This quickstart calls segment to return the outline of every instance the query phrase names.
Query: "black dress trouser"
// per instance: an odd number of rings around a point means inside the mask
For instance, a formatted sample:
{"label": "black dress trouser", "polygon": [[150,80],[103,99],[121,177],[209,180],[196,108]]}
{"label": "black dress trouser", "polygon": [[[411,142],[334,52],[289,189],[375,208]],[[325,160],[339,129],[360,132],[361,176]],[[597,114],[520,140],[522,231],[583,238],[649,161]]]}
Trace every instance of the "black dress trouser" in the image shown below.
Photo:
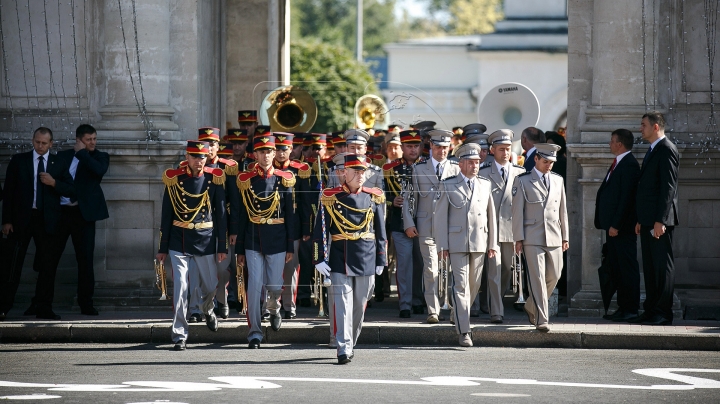
{"label": "black dress trouser", "polygon": [[627,313],[631,313],[637,314],[639,306],[640,294],[640,278],[639,265],[637,259],[637,235],[633,233],[627,234],[620,234],[614,237],[610,237],[606,231],[607,256],[612,278],[617,290],[617,302],[619,309]]}
{"label": "black dress trouser", "polygon": [[641,227],[641,246],[646,296],[643,306],[645,313],[650,316],[659,315],[668,320],[673,321],[672,309],[674,289],[674,258],[672,248],[672,239],[674,227],[667,227],[664,235],[656,239],[649,233],[653,226],[642,226]]}

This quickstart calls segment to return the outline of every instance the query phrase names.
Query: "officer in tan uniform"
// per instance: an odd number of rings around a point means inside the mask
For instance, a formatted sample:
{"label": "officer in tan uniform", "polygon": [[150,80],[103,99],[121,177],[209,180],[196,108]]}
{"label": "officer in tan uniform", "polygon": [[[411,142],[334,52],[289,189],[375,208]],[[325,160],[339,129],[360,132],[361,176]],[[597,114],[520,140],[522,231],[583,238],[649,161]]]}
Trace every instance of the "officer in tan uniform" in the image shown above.
{"label": "officer in tan uniform", "polygon": [[440,304],[438,298],[438,265],[436,245],[433,236],[433,225],[432,221],[436,203],[440,197],[440,183],[443,179],[457,175],[461,172],[457,162],[448,160],[449,147],[452,133],[448,131],[438,129],[429,131],[432,147],[430,158],[422,162],[415,164],[412,177],[412,186],[405,198],[403,206],[403,221],[405,233],[409,237],[419,237],[420,246],[424,267],[423,273],[424,295],[428,310],[427,322],[433,324],[440,320]]}
{"label": "officer in tan uniform", "polygon": [[452,292],[454,324],[459,335],[459,344],[465,347],[472,346],[472,340],[470,336],[470,307],[478,291],[486,252],[489,259],[493,258],[498,250],[497,241],[495,211],[490,180],[477,176],[480,164],[480,147],[475,144],[464,144],[457,149],[456,155],[459,159],[460,174],[444,179],[441,183],[440,192],[441,196],[436,205],[436,210],[433,221],[434,234],[440,259],[449,259],[452,270]]}
{"label": "officer in tan uniform", "polygon": [[513,196],[512,209],[512,229],[516,253],[524,252],[527,261],[530,295],[524,307],[529,320],[538,330],[546,332],[550,330],[548,315],[548,297],[553,291],[561,275],[562,263],[562,252],[568,249],[568,221],[563,177],[550,171],[556,159],[560,145],[541,143],[535,145],[536,151],[534,155],[535,167],[528,172],[516,177],[511,191]]}
{"label": "officer in tan uniform", "polygon": [[508,288],[511,280],[511,266],[514,253],[514,240],[512,234],[512,199],[511,188],[516,176],[526,172],[522,166],[514,165],[510,163],[513,132],[508,129],[502,129],[494,132],[490,135],[488,141],[494,157],[493,161],[486,161],[479,170],[479,175],[490,180],[492,188],[492,193],[496,212],[498,233],[498,241],[499,249],[495,257],[488,260],[487,275],[487,288],[489,293],[491,322],[498,324],[503,322],[504,310],[502,299],[505,292]]}

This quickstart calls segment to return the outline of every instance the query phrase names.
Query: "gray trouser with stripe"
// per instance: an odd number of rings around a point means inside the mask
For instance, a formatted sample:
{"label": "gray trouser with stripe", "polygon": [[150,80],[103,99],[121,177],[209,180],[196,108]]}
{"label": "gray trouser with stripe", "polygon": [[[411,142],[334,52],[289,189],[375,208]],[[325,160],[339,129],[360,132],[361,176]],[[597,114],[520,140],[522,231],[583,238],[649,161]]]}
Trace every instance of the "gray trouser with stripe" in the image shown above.
{"label": "gray trouser with stripe", "polygon": [[360,335],[366,306],[372,294],[374,287],[374,276],[347,276],[341,273],[331,272],[331,278],[330,297],[335,301],[331,314],[331,328],[334,332],[337,342],[337,355],[351,355]]}
{"label": "gray trouser with stripe", "polygon": [[529,287],[530,295],[524,307],[536,320],[536,326],[540,324],[547,324],[549,321],[548,309],[549,307],[548,298],[552,293],[556,286],[561,274],[562,266],[562,247],[547,247],[531,245],[523,245],[523,251],[526,258],[529,283]]}
{"label": "gray trouser with stripe", "polygon": [[286,312],[296,313],[296,303],[298,287],[299,273],[299,255],[298,257],[299,240],[295,240],[293,244],[294,246],[294,251],[293,258],[285,264],[283,274],[283,290],[281,295],[283,307]]}
{"label": "gray trouser with stripe", "polygon": [[510,285],[512,278],[512,261],[514,254],[514,242],[499,242],[500,249],[493,258],[488,258],[487,277],[487,285],[490,301],[490,316],[504,316],[504,308],[502,300],[505,293]]}
{"label": "gray trouser with stripe", "polygon": [[[231,254],[227,253],[224,261],[218,262],[215,258],[214,262],[215,266],[215,275],[217,279],[217,283],[216,298],[219,304],[227,305],[227,289],[226,287],[230,278],[229,265],[231,261]],[[189,300],[189,308],[190,314],[201,314],[201,295],[198,284],[200,284],[196,274],[191,274],[189,286],[189,291],[190,295]]]}
{"label": "gray trouser with stripe", "polygon": [[395,245],[396,255],[396,281],[398,290],[399,302],[399,310],[410,310],[413,305],[422,305],[423,301],[414,301],[413,297],[413,273],[414,269],[413,254],[413,239],[408,237],[403,232],[392,232],[391,234]]}
{"label": "gray trouser with stripe", "polygon": [[478,294],[483,268],[485,253],[449,253],[450,263],[452,270],[452,293],[450,296],[453,302],[453,313],[456,331],[461,334],[470,332],[470,306]]}
{"label": "gray trouser with stripe", "polygon": [[283,285],[283,281],[282,277],[286,253],[284,252],[269,255],[265,255],[253,250],[246,250],[246,262],[248,273],[248,279],[247,292],[248,302],[247,319],[249,330],[248,341],[255,339],[262,340],[263,334],[261,323],[261,317],[263,294],[263,286],[267,291],[268,299],[267,304],[267,308],[270,313],[274,315],[279,314],[279,302]]}
{"label": "gray trouser with stripe", "polygon": [[196,294],[200,301],[200,312],[207,315],[211,315],[214,306],[213,302],[217,285],[215,255],[193,256],[170,250],[168,256],[172,265],[173,283],[173,298],[174,314],[172,326],[172,339],[174,343],[188,338],[189,326],[187,319],[188,303],[187,299],[189,278],[196,277],[198,281]]}
{"label": "gray trouser with stripe", "polygon": [[424,295],[428,310],[428,315],[439,315],[440,311],[440,306],[438,290],[441,277],[439,277],[439,265],[436,246],[434,238],[428,237],[421,237],[419,243],[424,265],[423,272]]}

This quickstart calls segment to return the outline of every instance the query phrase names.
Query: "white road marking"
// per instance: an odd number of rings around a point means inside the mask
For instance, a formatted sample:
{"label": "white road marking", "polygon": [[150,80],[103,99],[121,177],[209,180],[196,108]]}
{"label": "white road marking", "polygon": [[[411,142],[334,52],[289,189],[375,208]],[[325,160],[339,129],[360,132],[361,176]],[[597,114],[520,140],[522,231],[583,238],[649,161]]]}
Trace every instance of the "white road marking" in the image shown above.
{"label": "white road marking", "polygon": [[18,395],[0,396],[0,400],[37,400],[48,399],[63,398],[60,396],[55,395],[37,394],[30,395]]}
{"label": "white road marking", "polygon": [[493,397],[511,397],[509,398],[516,397],[529,397],[532,395],[526,394],[502,393],[472,393],[471,396]]}

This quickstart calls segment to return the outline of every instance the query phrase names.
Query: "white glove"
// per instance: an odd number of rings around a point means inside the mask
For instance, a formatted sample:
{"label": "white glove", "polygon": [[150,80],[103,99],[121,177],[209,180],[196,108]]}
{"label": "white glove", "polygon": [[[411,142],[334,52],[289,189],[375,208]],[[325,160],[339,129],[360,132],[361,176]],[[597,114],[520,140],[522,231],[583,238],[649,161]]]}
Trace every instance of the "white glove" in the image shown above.
{"label": "white glove", "polygon": [[376,266],[376,270],[375,271],[377,276],[382,275],[384,268],[384,266]]}
{"label": "white glove", "polygon": [[315,268],[323,275],[327,277],[331,276],[330,275],[331,270],[327,263],[323,261],[315,265]]}

